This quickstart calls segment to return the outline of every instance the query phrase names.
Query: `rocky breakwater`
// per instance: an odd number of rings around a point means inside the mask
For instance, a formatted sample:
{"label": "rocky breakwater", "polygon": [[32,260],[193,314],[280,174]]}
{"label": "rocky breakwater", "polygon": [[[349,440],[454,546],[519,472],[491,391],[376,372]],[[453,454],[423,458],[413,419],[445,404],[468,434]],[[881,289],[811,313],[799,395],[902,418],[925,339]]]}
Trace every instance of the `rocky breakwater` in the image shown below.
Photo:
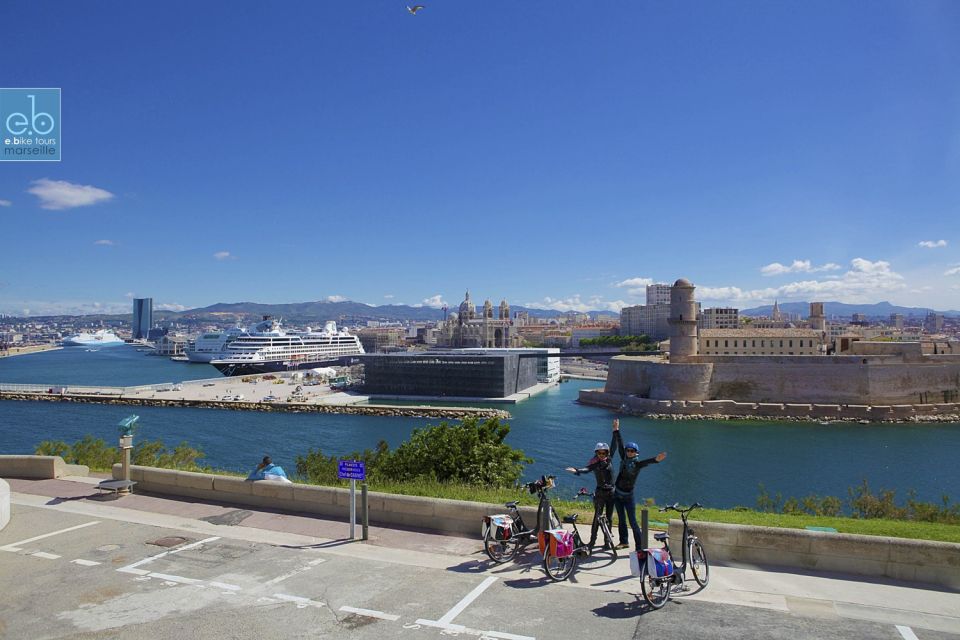
{"label": "rocky breakwater", "polygon": [[291,412],[425,418],[436,419],[460,419],[472,417],[510,419],[510,413],[500,409],[469,407],[406,406],[386,405],[344,405],[308,403],[224,401],[134,397],[119,395],[77,394],[58,394],[0,391],[0,400],[40,401],[127,405],[135,406],[185,407],[272,412]]}

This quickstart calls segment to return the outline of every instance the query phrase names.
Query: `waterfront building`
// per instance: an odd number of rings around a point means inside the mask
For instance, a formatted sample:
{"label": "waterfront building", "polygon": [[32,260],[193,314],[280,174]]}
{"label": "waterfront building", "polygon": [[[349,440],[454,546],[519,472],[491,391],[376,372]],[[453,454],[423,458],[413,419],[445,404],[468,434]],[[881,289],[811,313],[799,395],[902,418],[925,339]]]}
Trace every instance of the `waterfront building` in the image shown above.
{"label": "waterfront building", "polygon": [[371,353],[404,350],[406,347],[406,330],[401,327],[370,327],[360,329],[356,332],[366,353]]}
{"label": "waterfront building", "polygon": [[168,333],[160,338],[156,343],[156,355],[169,356],[180,356],[185,354],[190,345],[190,340],[188,336],[180,335],[173,335]]}
{"label": "waterfront building", "polygon": [[706,355],[821,355],[821,332],[810,329],[787,328],[781,329],[759,329],[752,327],[741,329],[702,329],[699,333],[699,354]]}
{"label": "waterfront building", "polygon": [[422,352],[414,354],[375,354],[360,356],[364,369],[363,393],[371,395],[485,398],[503,398],[533,386],[538,382],[538,358],[534,356],[507,352],[496,353]]}
{"label": "waterfront building", "polygon": [[669,305],[671,298],[671,285],[664,283],[646,285],[646,305]]}
{"label": "waterfront building", "polygon": [[546,348],[523,348],[479,349],[462,349],[455,352],[487,354],[511,353],[524,354],[538,354],[537,360],[537,381],[543,383],[552,383],[559,382],[561,378],[560,359],[560,349],[555,347]]}
{"label": "waterfront building", "polygon": [[620,335],[631,335],[635,336],[646,335],[656,341],[665,339],[670,335],[669,326],[670,304],[657,304],[655,305],[640,305],[622,308],[620,316]]}
{"label": "waterfront building", "polygon": [[[760,333],[756,339],[769,341],[743,344],[744,331],[756,331],[755,327],[725,334],[723,330],[705,331],[702,337],[698,332],[693,284],[681,278],[673,285],[670,321],[670,352],[668,361],[631,356],[615,356],[610,360],[607,380],[602,390],[582,390],[580,402],[610,407],[625,407],[648,411],[661,411],[666,407],[687,411],[694,403],[692,412],[720,413],[726,409],[707,401],[727,400],[726,410],[772,416],[786,410],[813,411],[820,405],[829,405],[839,411],[842,405],[873,405],[879,420],[900,405],[948,403],[960,400],[960,342],[939,341],[864,341],[865,327],[828,324],[828,337],[837,336],[834,355],[814,357],[814,353],[802,353],[823,334],[813,329],[777,329],[784,337]],[[767,350],[752,356],[749,350]],[[683,401],[680,405],[659,400]],[[790,354],[790,339],[795,341]]]}
{"label": "waterfront building", "polygon": [[445,326],[445,331],[438,338],[438,346],[461,348],[501,348],[518,347],[522,345],[522,339],[516,330],[510,317],[510,307],[506,300],[502,300],[496,312],[490,300],[485,301],[482,314],[478,314],[467,290],[464,301],[459,306],[457,314],[453,314]]}
{"label": "waterfront building", "polygon": [[149,332],[153,325],[153,320],[152,316],[153,308],[153,302],[152,298],[133,298],[133,311],[132,334],[133,339],[147,339]]}
{"label": "waterfront building", "polygon": [[708,308],[701,311],[699,319],[699,329],[740,329],[739,309],[733,308]]}

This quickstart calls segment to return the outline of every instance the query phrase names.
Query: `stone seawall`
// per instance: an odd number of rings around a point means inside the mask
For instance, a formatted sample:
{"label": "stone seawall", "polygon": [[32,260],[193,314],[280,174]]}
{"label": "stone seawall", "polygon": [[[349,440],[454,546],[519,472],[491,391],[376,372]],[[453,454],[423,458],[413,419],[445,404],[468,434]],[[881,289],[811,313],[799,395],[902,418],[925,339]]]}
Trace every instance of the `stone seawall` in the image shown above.
{"label": "stone seawall", "polygon": [[454,419],[470,417],[510,419],[510,413],[500,409],[465,407],[460,408],[420,406],[368,405],[334,405],[278,402],[270,403],[235,401],[226,402],[218,401],[105,396],[82,394],[55,394],[12,392],[0,392],[0,400],[64,402],[125,405],[132,406],[183,407],[272,412],[295,412],[356,415]]}
{"label": "stone seawall", "polygon": [[754,403],[729,400],[659,400],[609,392],[599,389],[580,390],[578,401],[584,404],[609,408],[626,414],[641,415],[651,418],[682,419],[780,419],[814,421],[879,422],[960,422],[960,403],[884,405],[827,404],[811,403]]}

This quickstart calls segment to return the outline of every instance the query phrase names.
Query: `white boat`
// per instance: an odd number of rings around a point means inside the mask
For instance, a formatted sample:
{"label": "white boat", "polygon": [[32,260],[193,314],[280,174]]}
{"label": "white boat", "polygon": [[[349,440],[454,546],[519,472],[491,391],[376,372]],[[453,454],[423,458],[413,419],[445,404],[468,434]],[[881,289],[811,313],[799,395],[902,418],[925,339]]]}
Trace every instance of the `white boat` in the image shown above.
{"label": "white boat", "polygon": [[110,330],[101,329],[94,333],[82,332],[65,338],[61,341],[63,346],[76,346],[95,347],[118,345],[124,344],[123,340]]}
{"label": "white boat", "polygon": [[309,369],[343,363],[352,357],[365,353],[358,337],[343,330],[338,330],[335,322],[329,320],[321,331],[313,331],[308,327],[303,333],[285,332],[279,321],[267,318],[246,335],[238,337],[227,346],[224,357],[213,359],[210,363],[227,376],[275,372],[299,369]]}
{"label": "white boat", "polygon": [[245,328],[236,327],[223,331],[213,331],[207,332],[197,337],[192,347],[188,347],[185,352],[187,358],[190,362],[201,363],[209,363],[213,360],[227,357],[226,349],[229,344],[240,337],[249,334]]}

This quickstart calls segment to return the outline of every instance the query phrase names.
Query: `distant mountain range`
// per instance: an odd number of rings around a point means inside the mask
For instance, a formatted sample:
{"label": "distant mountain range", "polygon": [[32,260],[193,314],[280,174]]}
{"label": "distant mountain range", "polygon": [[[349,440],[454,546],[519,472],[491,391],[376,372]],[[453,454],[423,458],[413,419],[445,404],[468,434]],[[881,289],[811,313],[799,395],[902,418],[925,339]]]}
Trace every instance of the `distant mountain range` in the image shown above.
{"label": "distant mountain range", "polygon": [[[246,324],[259,320],[265,315],[280,318],[293,324],[307,324],[335,320],[339,322],[361,323],[368,321],[395,322],[419,322],[443,320],[444,309],[422,306],[398,305],[386,305],[376,306],[350,301],[314,301],[295,303],[271,304],[250,302],[218,303],[206,307],[180,311],[154,310],[154,320],[220,323],[218,324],[238,322]],[[573,313],[511,305],[511,313],[526,312],[533,318],[554,318]],[[82,316],[85,321],[129,321],[131,314],[99,314]],[[619,313],[608,311],[589,311],[591,317],[619,318]],[[31,316],[31,319],[82,317],[78,316],[59,315],[55,316]],[[456,305],[448,309],[448,315],[457,311]],[[478,305],[478,312],[482,312],[482,305]]]}
{"label": "distant mountain range", "polygon": [[[837,302],[824,302],[824,313],[827,318],[835,316],[840,317],[850,317],[855,313],[861,313],[870,318],[879,318],[888,319],[891,314],[901,314],[906,317],[913,316],[923,317],[935,310],[925,308],[896,306],[886,301],[872,304],[849,304]],[[809,302],[786,302],[778,305],[782,313],[798,314],[805,319],[809,314]],[[743,316],[756,317],[763,316],[770,317],[773,309],[773,304],[754,308],[741,310],[739,314]],[[949,311],[936,311],[946,316],[960,316],[960,311],[951,310]]]}

